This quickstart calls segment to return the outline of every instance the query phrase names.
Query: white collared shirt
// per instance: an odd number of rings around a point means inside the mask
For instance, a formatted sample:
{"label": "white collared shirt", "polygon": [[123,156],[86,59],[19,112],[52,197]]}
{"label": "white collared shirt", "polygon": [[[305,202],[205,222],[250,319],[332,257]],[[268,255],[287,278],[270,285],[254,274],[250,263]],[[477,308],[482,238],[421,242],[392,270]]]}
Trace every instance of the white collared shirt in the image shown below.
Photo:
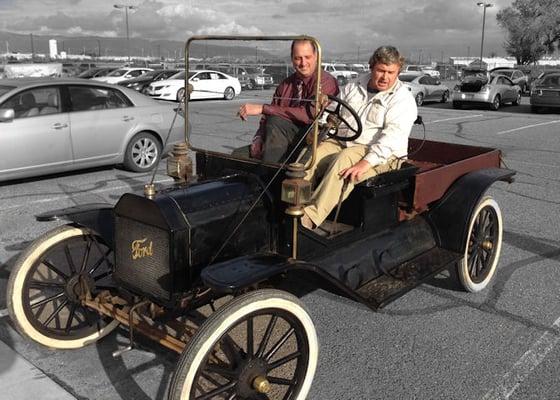
{"label": "white collared shirt", "polygon": [[[393,87],[388,90],[379,92],[368,100],[367,85],[370,79],[370,74],[361,77],[358,81],[347,84],[342,90],[341,97],[357,112],[362,124],[362,133],[355,141],[345,142],[347,147],[359,144],[368,146],[369,150],[364,159],[373,166],[384,163],[392,156],[403,157],[407,156],[408,139],[413,124],[417,117],[417,108],[414,98],[408,89],[397,79]],[[338,134],[342,136],[351,136],[355,133],[342,127]],[[354,119],[348,110],[342,112],[345,119],[351,124]]]}

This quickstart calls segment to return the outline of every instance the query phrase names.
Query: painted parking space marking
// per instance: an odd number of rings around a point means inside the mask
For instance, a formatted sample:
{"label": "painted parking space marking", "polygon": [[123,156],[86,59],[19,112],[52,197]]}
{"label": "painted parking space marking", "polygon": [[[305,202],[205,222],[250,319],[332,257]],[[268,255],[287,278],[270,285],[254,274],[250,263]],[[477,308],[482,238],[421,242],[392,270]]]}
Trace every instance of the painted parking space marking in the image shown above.
{"label": "painted parking space marking", "polygon": [[541,126],[553,124],[558,123],[560,123],[560,120],[552,120],[554,121],[550,121],[529,125],[528,125],[507,130],[502,131],[495,133],[498,135],[509,133],[517,131],[531,128]]}
{"label": "painted parking space marking", "polygon": [[[36,204],[47,203],[62,200],[69,199],[68,194],[63,196],[59,196],[49,197],[42,199],[35,200],[29,201],[24,204],[18,204],[10,206],[5,206],[0,209],[0,213]],[[128,185],[121,185],[117,186],[109,187],[103,189],[99,189],[90,191],[89,193],[93,194],[124,189],[131,187]],[[154,183],[166,183],[172,180],[165,178],[161,180],[155,180]],[[26,195],[20,195],[23,197]]]}
{"label": "painted parking space marking", "polygon": [[498,385],[484,396],[482,400],[507,400],[517,388],[545,358],[560,340],[560,334],[556,332],[560,327],[560,317],[551,325],[551,331],[546,332],[534,343],[528,351],[524,353],[521,357],[513,366],[511,370],[504,375]]}
{"label": "painted parking space marking", "polygon": [[8,310],[6,309],[0,309],[0,318],[2,318],[6,316],[8,316]]}
{"label": "painted parking space marking", "polygon": [[484,115],[482,114],[474,114],[476,115],[471,115],[456,117],[447,118],[439,120],[431,121],[425,123],[426,125],[429,124],[437,123],[455,120],[461,119],[465,119],[481,117]]}

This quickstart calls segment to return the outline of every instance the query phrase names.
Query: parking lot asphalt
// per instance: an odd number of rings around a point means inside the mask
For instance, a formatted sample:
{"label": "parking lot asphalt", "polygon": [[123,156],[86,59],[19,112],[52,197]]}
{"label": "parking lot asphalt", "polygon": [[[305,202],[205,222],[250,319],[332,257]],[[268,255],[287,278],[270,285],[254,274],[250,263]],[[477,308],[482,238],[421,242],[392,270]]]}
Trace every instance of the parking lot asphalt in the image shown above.
{"label": "parking lot asphalt", "polygon": [[[557,372],[560,368],[560,269],[560,241],[557,228],[560,224],[560,134],[560,114],[531,114],[527,96],[519,106],[505,106],[497,113],[481,108],[454,110],[450,104],[431,103],[420,107],[419,112],[424,118],[427,139],[501,148],[507,166],[518,171],[515,184],[497,185],[490,191],[503,209],[505,229],[501,261],[494,286],[479,294],[462,293],[453,281],[453,271],[447,271],[411,292],[376,314],[357,304],[322,291],[303,297],[317,328],[321,346],[319,364],[309,399],[485,399],[557,399],[560,388]],[[149,343],[142,342],[140,348],[115,360],[111,354],[126,343],[126,331],[120,330],[92,346],[73,351],[57,351],[43,348],[17,335],[6,316],[5,288],[9,273],[18,255],[35,237],[53,227],[53,223],[37,224],[32,215],[46,210],[95,201],[116,202],[121,193],[140,188],[146,178],[116,169],[106,168],[0,185],[0,377],[0,399],[73,399],[140,400],[163,399],[177,358]],[[193,102],[193,120],[203,125],[194,135],[203,143],[227,142],[224,147],[236,145],[233,139],[253,137],[254,126],[240,122],[235,116],[236,109],[245,101],[269,101],[271,91],[246,92],[231,102]],[[424,137],[423,129],[415,128],[413,137]],[[163,167],[157,177],[165,183]]]}

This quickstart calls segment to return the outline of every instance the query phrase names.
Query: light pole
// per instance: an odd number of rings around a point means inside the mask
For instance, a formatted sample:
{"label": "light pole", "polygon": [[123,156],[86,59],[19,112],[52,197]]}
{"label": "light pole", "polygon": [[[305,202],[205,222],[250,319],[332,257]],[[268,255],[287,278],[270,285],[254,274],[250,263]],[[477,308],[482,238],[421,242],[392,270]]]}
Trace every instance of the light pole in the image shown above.
{"label": "light pole", "polygon": [[128,63],[130,66],[130,50],[129,31],[128,14],[128,10],[136,9],[137,7],[129,5],[121,4],[114,4],[114,8],[120,9],[124,9],[125,11],[126,34],[127,42],[127,49]]}
{"label": "light pole", "polygon": [[486,8],[491,7],[494,5],[490,3],[480,2],[478,2],[476,6],[483,7],[483,13],[482,34],[481,41],[480,62],[480,68],[482,69],[483,48],[484,40],[485,20],[486,12]]}

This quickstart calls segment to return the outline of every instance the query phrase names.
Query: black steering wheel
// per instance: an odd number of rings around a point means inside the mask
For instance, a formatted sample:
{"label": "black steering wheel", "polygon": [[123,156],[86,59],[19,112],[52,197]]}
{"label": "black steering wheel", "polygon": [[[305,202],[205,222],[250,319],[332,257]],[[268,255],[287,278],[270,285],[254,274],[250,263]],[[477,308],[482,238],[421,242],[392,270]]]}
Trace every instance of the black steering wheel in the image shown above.
{"label": "black steering wheel", "polygon": [[[337,104],[334,110],[327,109],[323,110],[328,113],[326,128],[327,128],[326,135],[329,137],[342,141],[352,141],[358,138],[362,132],[362,123],[357,113],[346,101],[334,96],[328,95],[328,99],[332,102]],[[343,108],[348,110],[356,123],[356,128],[347,121],[342,115],[341,111]],[[341,136],[337,134],[341,126],[343,126],[354,133],[352,136]]]}

